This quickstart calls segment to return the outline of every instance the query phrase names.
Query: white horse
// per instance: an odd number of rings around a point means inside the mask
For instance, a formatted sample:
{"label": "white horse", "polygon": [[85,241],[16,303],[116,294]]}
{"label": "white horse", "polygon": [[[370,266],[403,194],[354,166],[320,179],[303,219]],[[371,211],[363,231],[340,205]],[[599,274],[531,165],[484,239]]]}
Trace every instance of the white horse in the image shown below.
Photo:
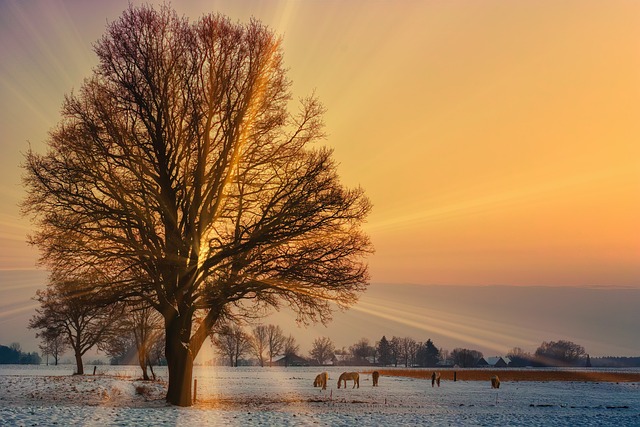
{"label": "white horse", "polygon": [[346,387],[347,380],[353,380],[355,385],[351,388],[356,388],[356,385],[359,389],[359,373],[355,372],[345,372],[340,375],[337,386],[338,389],[340,389],[341,382],[344,381],[344,385],[345,389]]}

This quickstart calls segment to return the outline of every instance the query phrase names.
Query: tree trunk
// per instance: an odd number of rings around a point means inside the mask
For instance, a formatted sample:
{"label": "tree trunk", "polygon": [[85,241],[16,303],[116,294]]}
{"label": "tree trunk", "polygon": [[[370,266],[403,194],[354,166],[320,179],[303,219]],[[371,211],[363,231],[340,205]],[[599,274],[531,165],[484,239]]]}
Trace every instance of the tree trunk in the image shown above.
{"label": "tree trunk", "polygon": [[84,375],[84,372],[82,358],[81,354],[77,352],[75,352],[75,356],[77,367],[77,372],[75,372],[79,375]]}
{"label": "tree trunk", "polygon": [[143,379],[144,381],[148,381],[150,379],[148,375],[146,362],[145,362],[144,358],[140,358],[139,356],[139,365],[142,371],[143,375]]}
{"label": "tree trunk", "polygon": [[143,379],[144,381],[148,381],[150,379],[148,375],[147,368],[147,359],[143,348],[139,348],[138,351],[138,362],[143,374]]}
{"label": "tree trunk", "polygon": [[169,381],[166,401],[172,405],[185,406],[192,406],[191,384],[193,369],[193,357],[188,347],[183,344],[180,338],[181,327],[179,319],[175,319],[170,323],[165,323],[166,337],[166,345],[165,350],[169,375]]}
{"label": "tree trunk", "polygon": [[147,364],[150,370],[153,377],[153,380],[156,381],[156,375],[153,369],[153,366],[150,359],[148,357],[147,360]]}

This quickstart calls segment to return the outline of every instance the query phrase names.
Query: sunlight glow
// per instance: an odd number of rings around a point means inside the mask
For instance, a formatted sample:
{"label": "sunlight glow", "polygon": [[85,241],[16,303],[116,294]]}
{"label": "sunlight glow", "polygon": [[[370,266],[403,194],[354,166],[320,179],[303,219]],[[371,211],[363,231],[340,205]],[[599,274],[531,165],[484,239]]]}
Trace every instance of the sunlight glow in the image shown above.
{"label": "sunlight glow", "polygon": [[[505,326],[497,321],[490,321],[452,313],[432,310],[428,314],[420,313],[417,307],[402,306],[391,303],[387,300],[381,300],[380,303],[374,303],[362,302],[352,308],[353,310],[363,312],[371,316],[393,321],[425,332],[427,337],[434,333],[449,338],[453,341],[471,343],[482,348],[489,348],[502,355],[515,342],[519,342],[523,336],[530,336],[530,332],[513,328],[505,330]],[[529,342],[533,346],[535,342]]]}
{"label": "sunlight glow", "polygon": [[502,211],[541,199],[550,194],[565,192],[579,189],[594,183],[616,177],[632,178],[627,172],[615,169],[595,171],[591,173],[566,178],[556,181],[540,182],[524,187],[520,187],[498,193],[469,197],[451,204],[447,204],[408,214],[395,216],[391,218],[380,219],[375,222],[371,222],[367,228],[372,232],[386,230],[384,231],[416,227],[424,223],[451,220],[458,217],[475,217],[479,212],[496,211]]}
{"label": "sunlight glow", "polygon": [[[328,139],[322,143],[333,149],[342,181],[349,187],[362,186],[374,206],[366,228],[377,252],[368,259],[373,284],[400,283],[455,285],[561,286],[640,289],[640,120],[640,58],[638,54],[640,3],[627,1],[513,2],[370,2],[220,1],[184,0],[171,6],[193,21],[204,13],[219,12],[245,24],[253,15],[280,35],[294,99],[315,92],[328,111],[324,117]],[[28,146],[43,154],[48,130],[57,124],[63,96],[78,88],[97,63],[91,46],[128,6],[128,2],[10,1],[0,2],[0,126],[4,142],[0,144],[0,227],[0,270],[3,274],[2,295],[29,302],[41,279],[23,282],[13,271],[30,275],[39,255],[23,241],[34,228],[18,207],[24,196],[19,165]],[[543,309],[536,313],[541,322],[515,323],[518,313],[481,317],[470,307],[449,306],[422,312],[418,300],[414,306],[396,301],[394,290],[385,290],[387,297],[365,293],[351,311],[334,315],[342,330],[317,327],[314,334],[331,333],[348,344],[351,315],[363,321],[357,332],[374,340],[387,324],[440,336],[448,347],[470,343],[502,353],[516,341],[520,346],[540,344],[527,337],[556,334]],[[602,308],[573,335],[605,352],[608,347],[631,354],[638,351],[633,313],[617,321],[620,329],[606,331],[623,303]],[[3,323],[10,315],[28,322],[28,315],[22,308],[3,306]],[[201,261],[209,254],[205,230],[198,249]],[[298,331],[303,343],[312,332]],[[36,347],[31,330],[23,333]],[[0,341],[14,334],[5,328]],[[285,324],[294,325],[295,316],[288,316]],[[567,307],[585,302],[566,300]]]}

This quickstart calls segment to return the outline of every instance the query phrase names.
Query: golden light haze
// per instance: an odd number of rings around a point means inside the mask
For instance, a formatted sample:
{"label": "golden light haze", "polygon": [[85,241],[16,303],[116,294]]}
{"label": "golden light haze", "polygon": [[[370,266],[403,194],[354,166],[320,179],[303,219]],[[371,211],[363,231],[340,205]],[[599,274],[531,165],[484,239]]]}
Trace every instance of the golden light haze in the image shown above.
{"label": "golden light haze", "polygon": [[[637,286],[640,275],[640,203],[640,3],[629,1],[553,1],[351,2],[180,2],[175,9],[193,19],[212,9],[244,22],[253,15],[284,36],[285,57],[296,97],[315,91],[326,106],[327,144],[334,148],[346,184],[363,186],[375,205],[368,227],[378,252],[370,260],[373,281],[448,284],[590,285]],[[2,182],[10,206],[3,208],[4,236],[2,268],[31,267],[34,254],[20,243],[29,223],[18,217],[15,205],[22,198],[17,165],[29,139],[36,150],[43,146],[47,131],[56,123],[63,94],[80,85],[96,61],[89,45],[103,33],[106,22],[117,18],[128,2],[101,3],[68,1],[23,3],[11,1],[3,3],[2,57],[2,101],[3,131]],[[25,260],[14,258],[17,249]]]}
{"label": "golden light haze", "polygon": [[337,146],[337,156],[360,157],[361,163],[344,168],[346,177],[359,178],[377,206],[369,224],[379,253],[372,260],[373,280],[448,284],[637,285],[640,274],[640,120],[639,6],[630,2],[439,2],[424,4],[409,13],[367,61],[363,56],[358,62],[367,64],[357,81],[340,96],[347,99],[339,116],[357,115],[362,127],[337,118],[333,136],[344,129],[348,147]]}
{"label": "golden light haze", "polygon": [[[640,289],[640,2],[619,0],[427,1],[174,1],[177,12],[193,19],[214,10],[244,22],[254,16],[284,36],[284,53],[295,98],[315,92],[326,107],[327,145],[334,148],[343,181],[350,186],[362,185],[375,206],[366,226],[377,251],[369,260],[372,282],[453,285],[520,285],[626,287]],[[96,62],[90,45],[104,33],[106,22],[116,20],[129,1],[34,0],[30,1],[6,0],[0,3],[0,196],[0,269],[32,269],[38,255],[23,242],[30,222],[19,215],[17,205],[23,197],[18,166],[29,141],[34,149],[43,153],[48,130],[57,123],[63,95],[80,86]],[[524,333],[520,330],[504,334],[505,339]],[[371,310],[366,304],[357,310]]]}

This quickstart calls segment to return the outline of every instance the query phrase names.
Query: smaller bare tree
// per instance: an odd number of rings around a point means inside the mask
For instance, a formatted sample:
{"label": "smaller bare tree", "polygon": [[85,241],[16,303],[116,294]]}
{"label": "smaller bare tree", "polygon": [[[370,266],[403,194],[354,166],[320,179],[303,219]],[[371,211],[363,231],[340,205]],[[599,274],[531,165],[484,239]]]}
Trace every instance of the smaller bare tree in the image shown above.
{"label": "smaller bare tree", "polygon": [[145,381],[150,380],[148,368],[155,380],[156,376],[152,368],[154,363],[150,354],[151,348],[159,342],[164,345],[164,340],[163,327],[160,315],[149,306],[138,303],[134,303],[127,306],[127,310],[118,320],[114,326],[118,330],[104,344],[105,350],[111,357],[121,357],[127,354],[131,349],[135,348],[138,364],[140,367]]}
{"label": "smaller bare tree", "polygon": [[326,337],[319,337],[314,340],[310,354],[311,358],[315,360],[319,365],[323,365],[327,362],[331,361],[334,356],[335,351],[335,347],[333,343],[330,338]]}
{"label": "smaller bare tree", "polygon": [[62,331],[60,329],[53,327],[44,328],[41,332],[36,333],[36,337],[41,339],[41,343],[39,347],[46,359],[47,366],[49,363],[49,356],[53,357],[55,366],[58,365],[59,358],[68,347],[68,345],[65,341]]}
{"label": "smaller bare tree", "polygon": [[117,320],[123,314],[122,306],[115,304],[104,306],[96,304],[97,296],[79,291],[82,287],[79,283],[89,278],[65,280],[53,274],[51,282],[46,290],[38,290],[36,299],[40,304],[40,308],[36,309],[36,313],[29,322],[29,329],[46,330],[50,328],[62,330],[66,343],[73,349],[77,368],[76,373],[80,375],[84,374],[82,357],[91,347],[98,346],[99,350],[115,331],[114,326]]}
{"label": "smaller bare tree", "polygon": [[522,348],[518,347],[513,347],[506,355],[510,360],[509,366],[516,367],[524,367],[530,365],[534,362],[534,358],[529,352],[525,352]]}
{"label": "smaller bare tree", "polygon": [[451,357],[454,363],[455,364],[461,367],[475,367],[480,359],[484,356],[482,353],[476,350],[467,349],[463,348],[455,348],[451,353]]}
{"label": "smaller bare tree", "polygon": [[439,359],[439,362],[445,365],[449,364],[451,362],[450,357],[450,353],[448,349],[440,348],[439,351],[438,355]]}
{"label": "smaller bare tree", "polygon": [[543,342],[537,349],[534,354],[536,364],[543,366],[575,366],[586,354],[584,347],[570,341],[562,340],[557,341]]}
{"label": "smaller bare tree", "polygon": [[389,343],[389,347],[391,355],[392,362],[396,368],[398,364],[402,357],[401,344],[401,338],[393,336]]}
{"label": "smaller bare tree", "polygon": [[361,365],[370,363],[369,362],[368,358],[375,355],[375,348],[371,346],[369,340],[366,338],[362,338],[357,342],[353,345],[348,348],[354,363]]}
{"label": "smaller bare tree", "polygon": [[296,341],[294,337],[290,334],[288,337],[284,338],[282,345],[283,352],[285,361],[285,366],[289,366],[293,358],[296,357],[299,350],[299,346]]}
{"label": "smaller bare tree", "polygon": [[404,337],[399,339],[399,355],[405,366],[406,367],[413,365],[416,358],[418,347],[418,343],[413,339],[409,337]]}
{"label": "smaller bare tree", "polygon": [[265,361],[265,353],[268,349],[268,330],[267,326],[263,325],[259,325],[252,329],[251,344],[251,348],[253,353],[256,357],[261,367],[264,367]]}
{"label": "smaller bare tree", "polygon": [[[282,353],[286,348],[285,344],[287,340],[283,333],[281,327],[277,325],[269,324],[267,327],[267,349],[269,357],[269,365],[271,366],[273,362],[273,358]],[[294,353],[298,351],[298,347],[297,345]],[[286,356],[286,351],[284,351],[284,352]]]}
{"label": "smaller bare tree", "polygon": [[211,339],[221,355],[227,358],[230,366],[237,367],[239,359],[251,349],[250,336],[242,330],[242,328],[236,325],[225,324],[219,328],[217,332],[211,335]]}

